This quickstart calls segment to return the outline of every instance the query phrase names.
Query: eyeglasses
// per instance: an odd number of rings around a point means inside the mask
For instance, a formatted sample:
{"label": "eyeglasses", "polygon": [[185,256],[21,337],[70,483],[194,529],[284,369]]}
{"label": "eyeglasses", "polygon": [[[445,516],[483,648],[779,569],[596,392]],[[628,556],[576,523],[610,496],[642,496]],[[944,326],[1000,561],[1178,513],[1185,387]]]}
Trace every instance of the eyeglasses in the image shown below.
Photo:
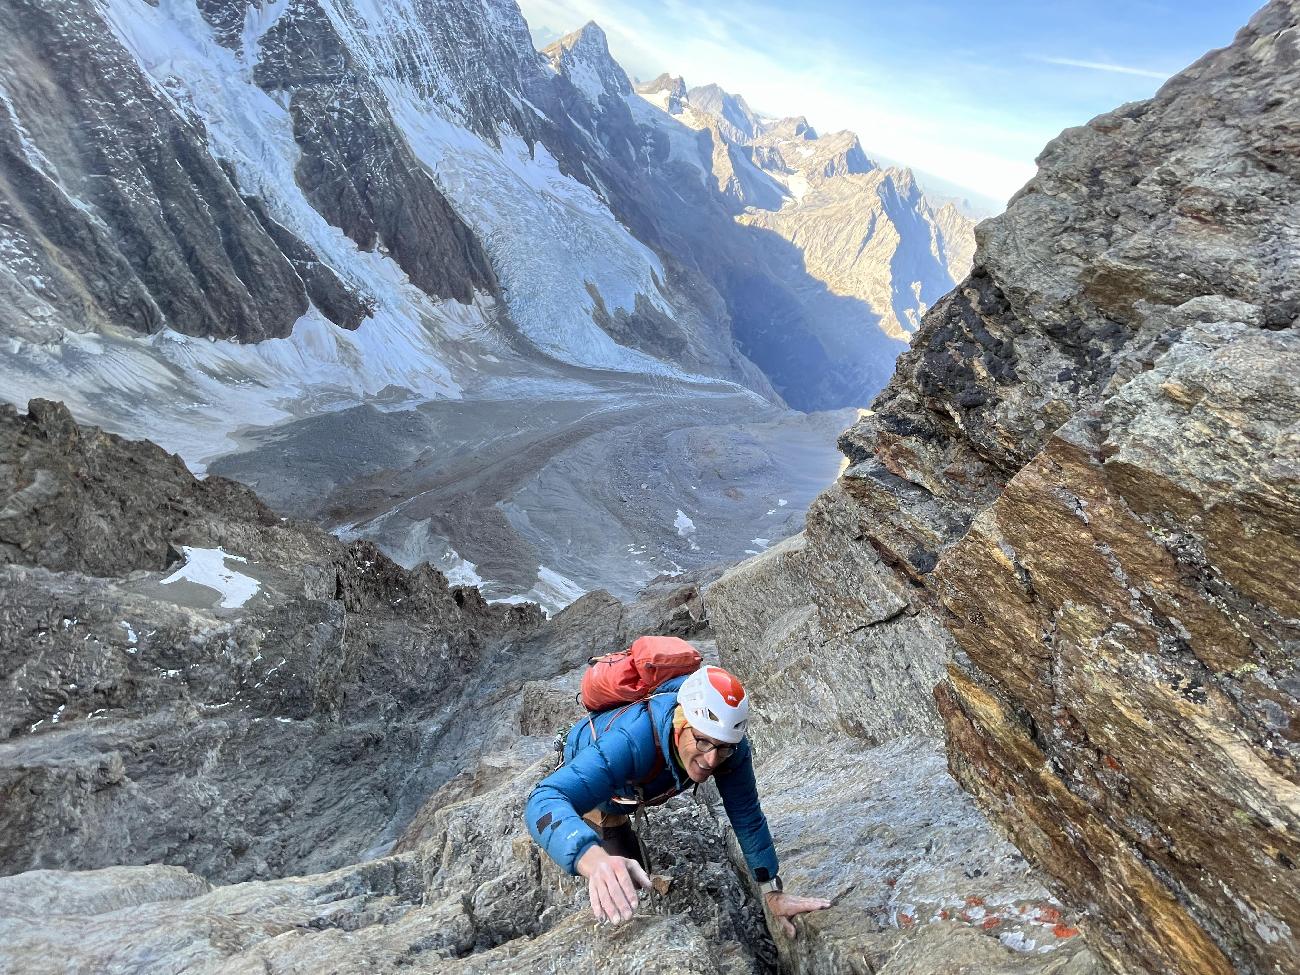
{"label": "eyeglasses", "polygon": [[737,746],[733,744],[718,743],[706,738],[701,737],[694,729],[688,727],[700,755],[706,755],[716,752],[720,760],[724,760],[730,757],[735,751]]}

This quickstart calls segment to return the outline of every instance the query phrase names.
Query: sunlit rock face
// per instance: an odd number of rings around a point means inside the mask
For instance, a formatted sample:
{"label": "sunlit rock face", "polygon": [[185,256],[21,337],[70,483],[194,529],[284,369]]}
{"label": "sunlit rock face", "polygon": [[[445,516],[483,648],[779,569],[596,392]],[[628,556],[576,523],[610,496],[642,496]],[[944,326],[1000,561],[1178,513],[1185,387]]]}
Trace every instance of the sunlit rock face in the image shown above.
{"label": "sunlit rock face", "polygon": [[1224,50],[1211,53],[1166,84],[1157,95],[1065,132],[1042,153],[1039,172],[1001,216],[980,225],[972,274],[928,312],[888,387],[841,440],[848,469],[811,508],[804,534],[727,574],[706,593],[723,658],[763,672],[754,700],[785,736],[811,733],[876,747],[900,733],[943,734],[951,774],[1075,911],[1092,950],[1113,970],[1169,973],[1292,970],[1300,889],[1290,875],[1296,856],[1296,675],[1300,430],[1298,246],[1290,225],[1300,192],[1296,51],[1300,5],[1271,3]]}
{"label": "sunlit rock face", "polygon": [[[862,406],[888,380],[894,361],[928,308],[968,273],[974,247],[973,224],[953,206],[932,207],[906,168],[881,168],[867,156],[855,134],[845,131],[819,135],[804,118],[764,119],[743,100],[713,84],[687,89],[681,79],[666,75],[637,87],[639,97],[668,115],[651,117],[672,159],[688,164],[729,203],[750,249],[760,258],[763,275],[736,273],[725,291],[750,311],[736,320],[735,333],[743,351],[763,368],[786,400],[801,408],[832,403]],[[773,280],[793,285],[792,268],[808,273],[823,287],[774,289]]]}
{"label": "sunlit rock face", "polygon": [[1160,971],[1259,971],[1296,965],[1293,943],[1276,935],[1296,921],[1296,889],[1285,870],[1298,852],[1293,834],[1296,746],[1296,571],[1300,569],[1296,378],[1300,355],[1296,334],[1234,322],[1191,326],[1144,372],[1062,427],[939,564],[936,586],[964,652],[937,693],[949,733],[953,771],[1031,857],[1044,865],[1110,935],[1114,957]]}

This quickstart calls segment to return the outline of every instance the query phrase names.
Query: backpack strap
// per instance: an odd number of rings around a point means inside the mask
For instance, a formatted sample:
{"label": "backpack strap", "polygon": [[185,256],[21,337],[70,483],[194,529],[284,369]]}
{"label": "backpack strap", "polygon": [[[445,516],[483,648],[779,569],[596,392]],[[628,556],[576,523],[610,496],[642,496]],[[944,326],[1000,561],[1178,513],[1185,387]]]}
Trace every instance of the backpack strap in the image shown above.
{"label": "backpack strap", "polygon": [[665,770],[666,764],[657,729],[647,700],[646,704],[647,712],[650,721],[655,752],[655,762],[648,774],[634,783],[638,786],[644,786],[656,778]]}
{"label": "backpack strap", "polygon": [[[635,802],[614,800],[618,805],[633,805],[638,809],[648,805],[657,805],[684,791],[674,787],[663,793],[650,799],[645,799],[643,787],[653,781],[661,775],[667,764],[664,756],[661,739],[650,708],[650,698],[667,695],[672,692],[654,693],[632,702],[614,712],[605,724],[604,731],[608,731],[616,719],[628,709],[639,704],[644,704],[650,721],[655,757],[655,761],[647,774],[639,779],[629,780],[637,797]],[[596,714],[589,713],[587,721],[591,731],[593,743],[599,738],[594,719]]]}
{"label": "backpack strap", "polygon": [[[653,767],[647,775],[633,782],[637,798],[636,803],[636,809],[641,812],[646,806],[659,805],[679,794],[685,790],[674,785],[664,792],[652,798],[647,799],[644,794],[644,786],[655,780],[666,769],[666,761],[658,731],[651,714],[651,726],[656,758]],[[649,714],[649,705],[647,700],[647,711]]]}

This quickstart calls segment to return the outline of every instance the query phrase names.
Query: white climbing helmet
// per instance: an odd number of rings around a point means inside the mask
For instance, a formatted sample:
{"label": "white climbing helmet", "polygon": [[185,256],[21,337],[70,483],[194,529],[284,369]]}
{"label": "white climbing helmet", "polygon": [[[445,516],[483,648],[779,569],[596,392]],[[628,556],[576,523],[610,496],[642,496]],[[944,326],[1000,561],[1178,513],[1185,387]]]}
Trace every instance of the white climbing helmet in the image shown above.
{"label": "white climbing helmet", "polygon": [[749,715],[749,702],[745,690],[737,678],[721,668],[706,665],[689,675],[679,688],[678,701],[691,728],[712,739],[733,744],[738,743],[745,736]]}

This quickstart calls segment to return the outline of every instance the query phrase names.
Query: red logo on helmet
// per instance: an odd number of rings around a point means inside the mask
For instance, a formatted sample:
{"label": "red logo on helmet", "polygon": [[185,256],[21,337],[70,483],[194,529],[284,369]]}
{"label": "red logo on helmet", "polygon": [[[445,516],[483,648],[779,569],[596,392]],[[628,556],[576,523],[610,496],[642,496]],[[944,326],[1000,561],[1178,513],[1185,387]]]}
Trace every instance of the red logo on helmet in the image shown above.
{"label": "red logo on helmet", "polygon": [[712,685],[722,696],[729,706],[738,706],[745,693],[744,689],[735,676],[720,668],[710,667],[708,671],[709,680]]}

